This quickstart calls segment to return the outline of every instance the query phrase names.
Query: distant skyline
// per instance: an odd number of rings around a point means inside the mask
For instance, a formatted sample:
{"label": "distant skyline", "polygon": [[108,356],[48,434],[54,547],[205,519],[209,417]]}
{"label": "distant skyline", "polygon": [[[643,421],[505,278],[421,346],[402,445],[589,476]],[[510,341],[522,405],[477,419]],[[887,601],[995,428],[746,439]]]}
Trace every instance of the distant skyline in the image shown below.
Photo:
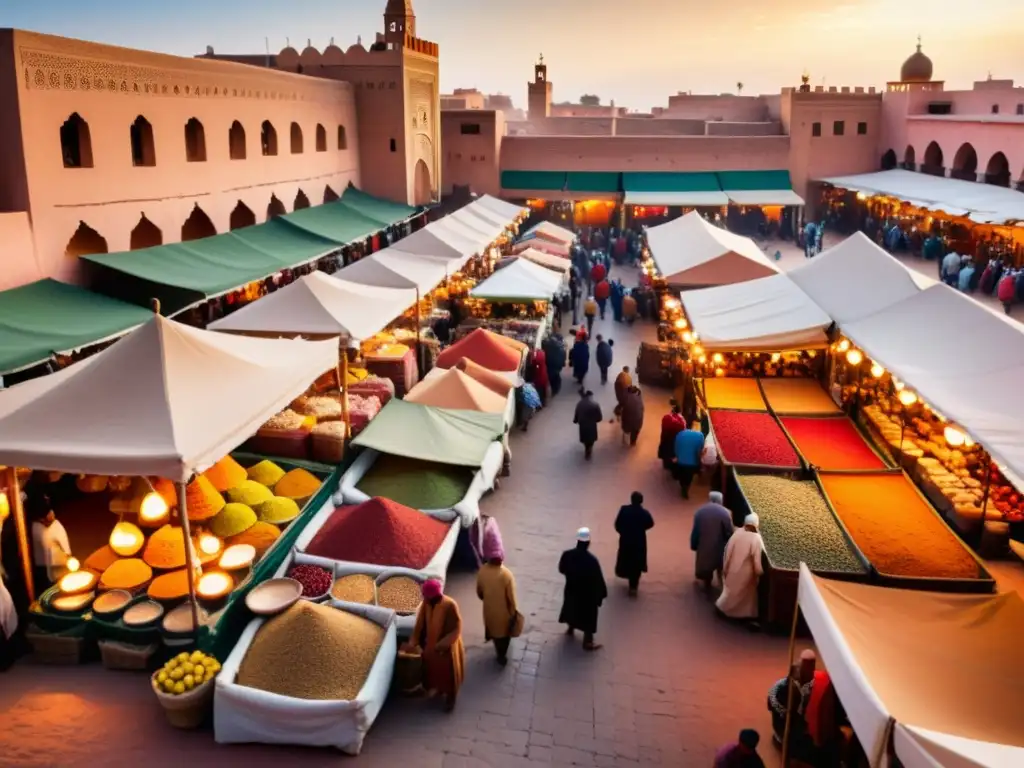
{"label": "distant skyline", "polygon": [[[678,92],[735,93],[741,81],[744,94],[777,93],[782,86],[796,86],[805,70],[814,85],[880,87],[899,76],[900,65],[914,50],[918,33],[935,67],[935,77],[960,90],[989,75],[1024,85],[1024,62],[1019,39],[1024,26],[1024,0],[835,0],[817,4],[803,0],[732,0],[726,4],[686,0],[520,0],[512,4],[463,0],[413,0],[419,36],[441,45],[441,88],[446,93],[460,87],[510,95],[516,106],[526,107],[526,87],[539,53],[545,56],[556,102],[577,101],[582,94],[597,94],[603,101],[642,111],[667,104],[668,96]],[[344,50],[360,36],[367,46],[382,29],[385,0],[297,0],[290,5],[268,0],[180,0],[152,4],[129,0],[49,0],[0,3],[0,25],[191,57],[210,45],[219,53],[264,53],[267,38],[271,54],[290,44],[301,51],[308,39],[321,51],[333,39]]]}

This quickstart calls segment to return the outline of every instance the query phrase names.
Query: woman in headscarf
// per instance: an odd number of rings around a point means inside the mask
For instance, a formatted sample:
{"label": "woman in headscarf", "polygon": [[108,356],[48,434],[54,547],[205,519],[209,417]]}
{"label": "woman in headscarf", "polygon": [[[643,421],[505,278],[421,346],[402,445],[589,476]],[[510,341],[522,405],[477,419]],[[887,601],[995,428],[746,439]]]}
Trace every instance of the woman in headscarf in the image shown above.
{"label": "woman in headscarf", "polygon": [[513,574],[503,563],[504,551],[500,535],[496,529],[490,529],[485,533],[484,550],[485,562],[478,572],[476,591],[483,604],[483,615],[486,641],[493,641],[498,663],[502,666],[507,665],[507,654],[511,638],[519,635],[522,630],[521,619],[517,604],[515,581]]}
{"label": "woman in headscarf", "polygon": [[716,603],[716,607],[725,617],[743,620],[756,621],[758,614],[758,579],[763,573],[762,559],[763,542],[758,531],[759,521],[757,513],[750,513],[745,518],[743,528],[738,530],[730,537],[725,550],[723,565],[723,591]]}
{"label": "woman in headscarf", "polygon": [[444,697],[446,711],[452,712],[464,677],[465,651],[462,636],[462,619],[456,602],[451,597],[444,595],[441,583],[434,578],[423,583],[422,592],[424,599],[419,608],[408,650],[422,653],[424,669],[425,685],[428,693],[439,694]]}

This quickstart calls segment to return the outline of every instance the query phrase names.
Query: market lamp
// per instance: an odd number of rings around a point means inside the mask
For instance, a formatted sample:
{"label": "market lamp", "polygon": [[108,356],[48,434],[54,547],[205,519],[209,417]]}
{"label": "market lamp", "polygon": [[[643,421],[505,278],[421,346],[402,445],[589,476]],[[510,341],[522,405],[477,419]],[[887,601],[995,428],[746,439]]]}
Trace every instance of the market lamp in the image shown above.
{"label": "market lamp", "polygon": [[959,429],[951,425],[947,425],[944,429],[944,438],[948,445],[952,447],[959,447],[965,444],[967,437],[965,433]]}
{"label": "market lamp", "polygon": [[781,353],[776,352],[772,354],[770,359],[772,363],[778,363],[781,359]]}
{"label": "market lamp", "polygon": [[694,340],[693,334],[689,331],[685,331],[682,336],[683,340],[686,344],[691,344]]}
{"label": "market lamp", "polygon": [[718,377],[723,377],[725,376],[725,372],[723,368],[720,367],[715,369],[715,376]]}
{"label": "market lamp", "polygon": [[707,356],[705,355],[701,355],[698,359],[698,363],[704,365],[707,361]]}
{"label": "market lamp", "polygon": [[69,573],[74,573],[80,571],[80,561],[76,558],[72,556],[67,559],[65,566]]}
{"label": "market lamp", "polygon": [[109,544],[112,550],[121,557],[131,557],[140,551],[144,542],[144,536],[141,530],[134,524],[122,521],[115,526],[110,535]]}
{"label": "market lamp", "polygon": [[851,344],[848,339],[844,339],[838,343],[837,352],[844,353],[850,349]]}
{"label": "market lamp", "polygon": [[858,349],[850,349],[846,355],[847,362],[853,366],[858,366],[863,360],[863,355]]}
{"label": "market lamp", "polygon": [[169,508],[166,502],[162,496],[156,492],[151,490],[142,500],[139,511],[139,519],[145,522],[155,523],[167,518],[169,514]]}
{"label": "market lamp", "polygon": [[725,360],[722,354],[718,352],[715,352],[712,357],[713,363],[720,364]]}
{"label": "market lamp", "polygon": [[872,364],[870,371],[871,375],[876,378],[880,378],[884,375],[885,371],[884,367],[876,362]]}
{"label": "market lamp", "polygon": [[913,391],[906,389],[901,389],[898,396],[899,401],[906,407],[909,407],[913,405],[918,401],[918,397]]}
{"label": "market lamp", "polygon": [[680,318],[674,321],[674,327],[677,329],[682,330],[687,327],[687,323],[684,319]]}

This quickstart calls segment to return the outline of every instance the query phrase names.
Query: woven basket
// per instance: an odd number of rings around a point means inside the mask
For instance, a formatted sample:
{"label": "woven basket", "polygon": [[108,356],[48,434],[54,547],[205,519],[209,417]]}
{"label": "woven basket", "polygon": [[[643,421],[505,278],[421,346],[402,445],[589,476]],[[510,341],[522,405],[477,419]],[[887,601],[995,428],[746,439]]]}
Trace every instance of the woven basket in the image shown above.
{"label": "woven basket", "polygon": [[151,659],[160,646],[155,643],[143,646],[134,645],[110,640],[101,640],[98,642],[103,666],[108,669],[115,670],[142,671],[146,670]]}
{"label": "woven basket", "polygon": [[313,459],[320,462],[330,464],[339,464],[343,461],[345,454],[345,443],[343,439],[334,435],[314,433],[311,438],[311,451]]}
{"label": "woven basket", "polygon": [[[213,701],[215,678],[210,678],[201,685],[186,693],[179,695],[172,695],[159,691],[154,688],[154,692],[163,709],[169,724],[173,727],[181,729],[195,729],[203,723],[209,714]],[[155,683],[156,676],[152,678]]]}
{"label": "woven basket", "polygon": [[84,660],[85,638],[75,636],[46,633],[34,627],[26,629],[25,638],[32,647],[32,659],[37,663],[51,665],[67,666],[81,664]]}

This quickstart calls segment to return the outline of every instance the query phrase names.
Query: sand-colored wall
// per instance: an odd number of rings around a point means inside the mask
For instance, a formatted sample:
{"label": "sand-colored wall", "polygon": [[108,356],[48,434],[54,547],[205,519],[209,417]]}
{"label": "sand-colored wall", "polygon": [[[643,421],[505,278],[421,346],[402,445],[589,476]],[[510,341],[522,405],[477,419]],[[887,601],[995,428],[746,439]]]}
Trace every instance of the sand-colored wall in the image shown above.
{"label": "sand-colored wall", "polygon": [[0,213],[0,248],[2,248],[2,269],[0,269],[0,290],[20,286],[48,276],[37,261],[33,241],[31,224],[27,212]]}
{"label": "sand-colored wall", "polygon": [[[450,195],[455,187],[469,187],[474,194],[499,195],[501,191],[499,166],[501,145],[504,133],[504,116],[501,111],[489,110],[474,110],[452,111],[447,110],[442,113],[443,181],[442,195]],[[463,125],[479,127],[479,133],[463,133]]]}
{"label": "sand-colored wall", "polygon": [[[131,232],[143,215],[161,230],[164,244],[181,240],[181,227],[197,204],[209,217],[218,232],[228,231],[231,212],[240,201],[254,212],[257,222],[265,221],[271,196],[276,196],[290,212],[300,189],[313,205],[323,201],[326,186],[339,195],[350,182],[360,185],[359,136],[353,91],[349,84],[206,59],[188,59],[17,31],[0,72],[18,72],[18,100],[28,196],[37,259],[44,275],[74,280],[78,260],[64,257],[66,245],[82,221],[106,239],[109,252],[129,250]],[[89,124],[93,168],[64,168],[59,135],[61,124],[74,112]],[[156,161],[153,167],[133,167],[129,136],[130,125],[141,114],[152,126]],[[187,162],[183,127],[193,116],[203,124],[207,161]],[[234,160],[229,157],[228,133],[236,119],[245,128],[246,158]],[[262,156],[259,130],[264,119],[275,125],[279,154]],[[290,144],[291,122],[302,127],[303,153],[292,154]],[[324,125],[327,141],[326,152],[316,152],[316,125]],[[345,126],[347,149],[337,149],[337,126]]]}

